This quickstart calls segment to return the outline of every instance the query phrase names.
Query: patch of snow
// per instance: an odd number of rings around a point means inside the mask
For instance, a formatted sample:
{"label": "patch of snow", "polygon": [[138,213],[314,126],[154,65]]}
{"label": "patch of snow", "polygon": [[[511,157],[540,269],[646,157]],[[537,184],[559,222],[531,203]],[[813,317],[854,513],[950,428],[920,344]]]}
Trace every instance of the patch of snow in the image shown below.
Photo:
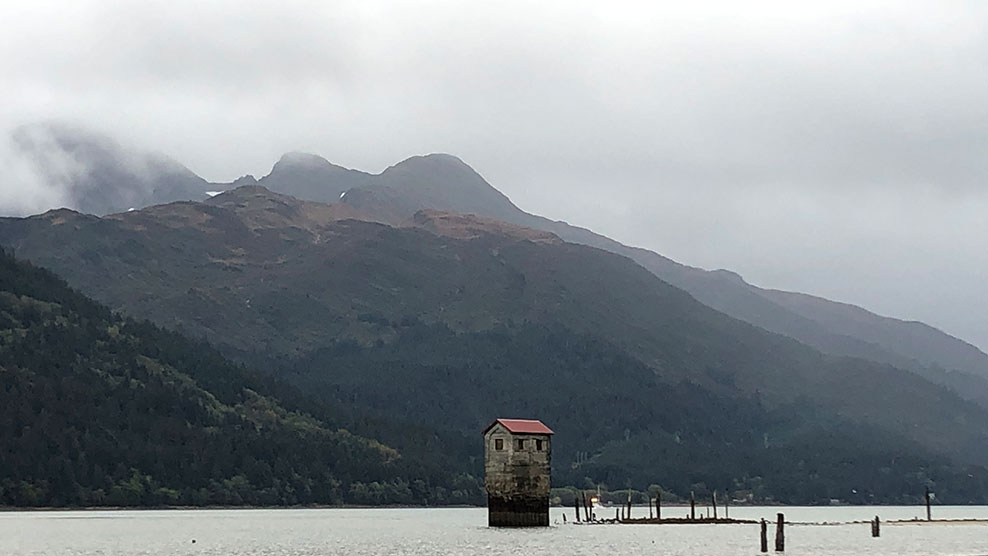
{"label": "patch of snow", "polygon": [[220,194],[224,192],[225,191],[208,191],[204,192],[210,197],[213,197]]}

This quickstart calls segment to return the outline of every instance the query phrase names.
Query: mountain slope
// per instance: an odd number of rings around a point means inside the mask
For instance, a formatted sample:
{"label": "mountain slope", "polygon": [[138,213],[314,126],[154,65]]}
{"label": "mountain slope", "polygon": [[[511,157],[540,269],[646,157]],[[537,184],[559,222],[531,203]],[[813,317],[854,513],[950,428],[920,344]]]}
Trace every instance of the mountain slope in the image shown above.
{"label": "mountain slope", "polygon": [[[561,433],[555,444],[557,469],[566,477],[630,475],[648,482],[646,463],[673,456],[663,467],[669,481],[687,486],[699,480],[744,481],[774,473],[786,484],[774,484],[774,492],[803,501],[825,498],[846,479],[864,483],[871,465],[881,463],[897,478],[874,492],[889,499],[929,479],[978,494],[985,469],[956,467],[988,457],[987,412],[913,374],[864,360],[828,357],[805,346],[717,313],[624,257],[487,220],[423,211],[400,228],[340,216],[353,207],[331,207],[245,186],[202,203],[176,203],[99,219],[62,210],[26,219],[0,219],[0,240],[21,255],[64,274],[71,283],[115,308],[205,338],[242,360],[272,366],[320,397],[419,425],[468,434],[505,410],[549,418]],[[795,487],[799,473],[772,468],[781,456],[789,463],[820,461],[819,484],[804,492]],[[466,473],[479,455],[466,449],[460,453]],[[913,485],[893,492],[892,483]],[[813,439],[828,438],[829,449]]]}
{"label": "mountain slope", "polygon": [[[0,506],[273,504],[436,501],[436,491],[423,481],[419,493],[402,493],[412,479],[426,478],[392,448],[342,430],[332,430],[310,416],[286,409],[281,402],[260,392],[287,392],[231,364],[210,349],[144,323],[125,320],[75,292],[54,276],[0,252],[0,408]],[[387,486],[372,500],[361,490],[374,481]]]}
{"label": "mountain slope", "polygon": [[[830,354],[860,357],[909,369],[938,382],[953,386],[958,380],[966,386],[957,388],[958,392],[988,404],[988,355],[971,345],[933,328],[871,314],[853,306],[798,294],[765,290],[749,284],[734,273],[723,271],[708,271],[683,265],[648,250],[626,246],[588,230],[525,213],[459,159],[444,154],[410,158],[376,176],[363,176],[348,189],[344,183],[335,182],[328,195],[311,186],[301,198],[332,203],[344,192],[343,202],[373,214],[388,222],[399,223],[423,208],[475,214],[553,233],[566,241],[598,247],[631,258],[664,280],[687,291],[708,306],[767,330],[789,336]],[[952,376],[952,372],[973,375],[978,378]],[[304,169],[299,168],[295,175],[305,175]]]}

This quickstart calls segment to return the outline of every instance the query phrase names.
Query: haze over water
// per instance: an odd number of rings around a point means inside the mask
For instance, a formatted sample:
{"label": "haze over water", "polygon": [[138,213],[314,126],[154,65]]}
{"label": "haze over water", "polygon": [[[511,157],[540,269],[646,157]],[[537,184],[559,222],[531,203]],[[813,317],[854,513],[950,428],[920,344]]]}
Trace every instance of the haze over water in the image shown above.
{"label": "haze over water", "polygon": [[[11,556],[105,556],[128,555],[159,556],[219,555],[240,556],[308,556],[333,554],[406,556],[417,555],[512,555],[549,554],[586,555],[619,554],[709,555],[758,554],[758,525],[612,525],[578,526],[561,524],[563,512],[571,519],[573,510],[554,508],[551,513],[554,526],[542,529],[493,529],[486,527],[486,508],[446,509],[193,510],[13,512],[0,514],[0,554]],[[871,539],[868,524],[821,526],[787,526],[787,554],[804,555],[873,554],[973,555],[988,553],[988,524],[919,524],[900,525],[884,523],[881,538]],[[773,518],[780,510],[792,521],[823,522],[865,520],[877,514],[884,519],[910,519],[923,513],[919,507],[742,507],[730,509],[732,518]],[[988,507],[935,507],[935,518],[988,518]],[[679,515],[681,508],[665,508],[669,515]],[[635,508],[634,515],[644,515],[646,508]],[[770,544],[775,528],[770,527]]]}

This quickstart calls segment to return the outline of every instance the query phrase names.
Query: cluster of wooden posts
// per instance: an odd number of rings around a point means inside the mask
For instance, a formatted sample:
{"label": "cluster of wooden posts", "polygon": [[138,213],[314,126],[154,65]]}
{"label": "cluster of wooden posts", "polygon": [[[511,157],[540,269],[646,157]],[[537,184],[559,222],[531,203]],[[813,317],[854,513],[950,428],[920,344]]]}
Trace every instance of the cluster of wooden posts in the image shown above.
{"label": "cluster of wooden posts", "polygon": [[[685,518],[662,518],[661,496],[658,492],[655,498],[649,500],[649,517],[632,518],[632,504],[630,491],[626,505],[615,507],[615,516],[613,520],[600,519],[593,513],[592,498],[582,492],[575,499],[574,506],[577,523],[581,522],[581,509],[583,514],[582,521],[589,523],[597,522],[602,523],[760,523],[760,551],[764,553],[768,552],[768,522],[763,518],[758,522],[749,520],[731,519],[728,514],[729,508],[726,500],[724,506],[724,518],[718,518],[717,509],[717,496],[716,491],[712,493],[712,516],[706,514],[697,519],[695,494],[691,491],[690,502],[690,511]],[[783,513],[778,513],[776,519],[775,542],[775,552],[785,552],[785,518]],[[881,529],[880,517],[876,515],[870,522],[872,537],[880,537]],[[932,522],[931,509],[931,494],[928,487],[925,492],[926,520]]]}
{"label": "cluster of wooden posts", "polygon": [[632,517],[632,503],[630,491],[627,503],[615,508],[615,514],[613,519],[605,519],[601,516],[595,515],[593,511],[592,498],[582,492],[574,499],[574,508],[577,522],[584,521],[588,523],[596,522],[609,523],[687,523],[691,522],[700,523],[756,523],[756,521],[731,519],[729,515],[729,503],[725,500],[723,505],[724,517],[719,517],[718,508],[717,491],[711,494],[712,511],[697,516],[697,502],[693,491],[690,496],[690,512],[684,517],[662,517],[661,493],[657,493],[655,497],[649,499],[649,516]]}
{"label": "cluster of wooden posts", "polygon": [[[777,517],[775,543],[775,550],[778,552],[784,552],[785,548],[785,538],[784,527],[785,523],[784,514],[778,512]],[[768,552],[768,527],[766,519],[762,518],[760,522],[760,549],[762,553]]]}

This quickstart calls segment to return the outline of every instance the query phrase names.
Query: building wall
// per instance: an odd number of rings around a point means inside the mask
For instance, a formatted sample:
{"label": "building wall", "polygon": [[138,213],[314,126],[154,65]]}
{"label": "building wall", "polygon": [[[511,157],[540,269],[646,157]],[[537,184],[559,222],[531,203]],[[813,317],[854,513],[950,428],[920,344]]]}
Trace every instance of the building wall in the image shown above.
{"label": "building wall", "polygon": [[[527,526],[548,525],[548,504],[551,482],[550,470],[551,458],[551,437],[547,435],[512,434],[498,423],[485,436],[485,486],[488,494],[489,524],[497,526]],[[503,442],[503,450],[496,450],[496,444],[499,439]],[[523,441],[523,447],[518,447],[518,440]]]}

